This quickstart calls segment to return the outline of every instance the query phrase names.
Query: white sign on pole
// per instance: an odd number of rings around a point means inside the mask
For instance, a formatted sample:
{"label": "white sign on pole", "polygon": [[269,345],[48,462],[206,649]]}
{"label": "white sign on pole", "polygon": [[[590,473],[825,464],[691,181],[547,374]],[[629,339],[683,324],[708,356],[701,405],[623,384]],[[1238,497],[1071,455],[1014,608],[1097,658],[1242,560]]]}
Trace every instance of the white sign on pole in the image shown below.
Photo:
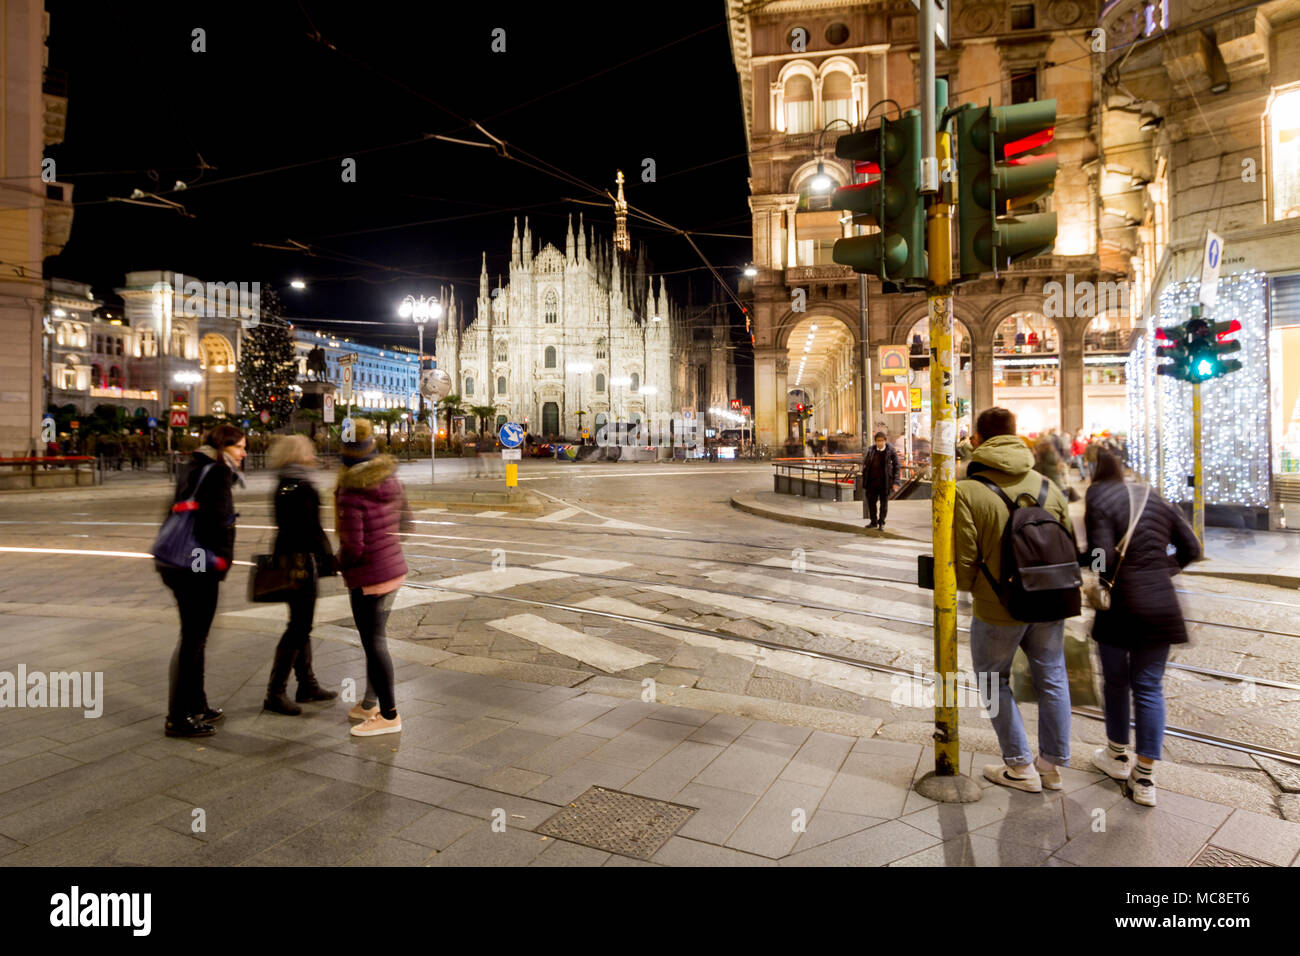
{"label": "white sign on pole", "polygon": [[1217,300],[1217,288],[1223,251],[1223,241],[1217,234],[1208,230],[1203,255],[1199,301],[1203,306],[1213,306]]}
{"label": "white sign on pole", "polygon": [[521,460],[522,456],[520,448],[517,447],[513,448],[506,448],[502,450],[502,456],[503,460]]}
{"label": "white sign on pole", "polygon": [[333,424],[335,420],[334,398],[332,394],[325,394],[323,397],[323,421],[327,424]]}
{"label": "white sign on pole", "polygon": [[342,379],[341,394],[342,401],[346,404],[351,404],[352,400],[353,382],[353,369],[351,364],[341,365],[341,375]]}
{"label": "white sign on pole", "polygon": [[[949,48],[949,13],[948,6],[949,0],[930,0],[934,7],[934,33],[937,40],[945,49]],[[922,0],[912,0],[913,6],[919,11]]]}

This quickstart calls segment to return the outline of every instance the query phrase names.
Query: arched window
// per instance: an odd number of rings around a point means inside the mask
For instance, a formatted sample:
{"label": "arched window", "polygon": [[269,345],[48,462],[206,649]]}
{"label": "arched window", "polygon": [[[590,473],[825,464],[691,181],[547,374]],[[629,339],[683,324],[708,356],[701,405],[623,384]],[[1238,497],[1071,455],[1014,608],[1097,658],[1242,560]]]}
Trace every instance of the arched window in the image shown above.
{"label": "arched window", "polygon": [[1018,312],[1009,316],[999,325],[994,338],[994,404],[1016,410],[1018,430],[1021,434],[1032,436],[1060,427],[1060,391],[1059,332],[1053,321],[1035,312]]}
{"label": "arched window", "polygon": [[76,339],[75,343],[77,347],[84,348],[87,346],[87,334],[84,326],[79,324],[75,326]]}
{"label": "arched window", "polygon": [[545,324],[558,324],[558,301],[555,292],[552,290],[546,293],[544,304],[544,318]]}
{"label": "arched window", "polygon": [[556,349],[552,346],[548,346],[545,351],[545,359],[544,363],[546,368],[556,368]]}
{"label": "arched window", "polygon": [[497,394],[505,394],[507,390],[507,381],[505,376],[499,376],[497,380]]}
{"label": "arched window", "polygon": [[640,383],[639,374],[634,372],[630,377],[630,387],[633,392],[639,391]]}
{"label": "arched window", "polygon": [[814,131],[814,102],[812,80],[803,74],[794,74],[786,80],[784,91],[785,133],[790,134],[807,133]]}
{"label": "arched window", "polygon": [[605,393],[605,375],[602,373],[597,373],[596,378],[596,384],[595,389],[597,393]]}
{"label": "arched window", "polygon": [[465,379],[464,392],[464,396],[473,396],[474,392],[474,381],[472,377],[468,377]]}
{"label": "arched window", "polygon": [[596,359],[601,360],[606,359],[606,342],[604,338],[597,338],[595,345]]}
{"label": "arched window", "polygon": [[[824,77],[822,83],[823,125],[838,119],[844,120],[851,124],[854,120],[851,87],[851,80],[848,74],[835,70]],[[844,130],[842,124],[836,123],[836,130]]]}
{"label": "arched window", "polygon": [[119,366],[114,365],[110,367],[109,378],[109,387],[122,387],[122,373]]}
{"label": "arched window", "polygon": [[226,410],[224,401],[217,399],[212,402],[211,409],[211,414],[216,415],[224,415]]}
{"label": "arched window", "polygon": [[496,361],[499,363],[506,363],[508,360],[508,351],[507,342],[504,340],[498,340],[496,347]]}

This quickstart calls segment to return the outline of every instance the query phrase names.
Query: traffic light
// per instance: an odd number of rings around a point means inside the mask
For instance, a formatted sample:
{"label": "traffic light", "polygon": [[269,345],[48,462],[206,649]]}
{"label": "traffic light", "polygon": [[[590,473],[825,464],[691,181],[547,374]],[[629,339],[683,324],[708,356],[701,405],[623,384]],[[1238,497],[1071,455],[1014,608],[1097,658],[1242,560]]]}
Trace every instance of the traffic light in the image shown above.
{"label": "traffic light", "polygon": [[836,145],[836,156],[854,161],[856,172],[877,178],[836,189],[831,205],[852,212],[854,224],[879,226],[879,233],[835,240],[833,262],[850,266],[859,273],[878,276],[886,285],[886,291],[900,291],[899,285],[905,282],[923,286],[927,277],[925,246],[925,206],[920,192],[921,114],[911,109],[895,120],[882,119],[879,128],[841,136]]}
{"label": "traffic light", "polygon": [[1240,341],[1224,341],[1224,337],[1240,330],[1241,326],[1237,320],[1210,322],[1195,316],[1183,325],[1160,329],[1156,337],[1168,341],[1171,345],[1157,346],[1157,356],[1172,358],[1172,363],[1157,368],[1157,373],[1194,383],[1201,383],[1240,370],[1241,362],[1234,359],[1222,359],[1222,355],[1240,350]]}
{"label": "traffic light", "polygon": [[1048,252],[1055,244],[1058,220],[1054,212],[1010,216],[1011,207],[1030,202],[1052,191],[1057,169],[1056,155],[1036,152],[1053,139],[1057,104],[1055,99],[998,107],[965,105],[956,115],[959,190],[958,217],[960,240],[960,272],[964,279],[1007,268],[1011,263]]}

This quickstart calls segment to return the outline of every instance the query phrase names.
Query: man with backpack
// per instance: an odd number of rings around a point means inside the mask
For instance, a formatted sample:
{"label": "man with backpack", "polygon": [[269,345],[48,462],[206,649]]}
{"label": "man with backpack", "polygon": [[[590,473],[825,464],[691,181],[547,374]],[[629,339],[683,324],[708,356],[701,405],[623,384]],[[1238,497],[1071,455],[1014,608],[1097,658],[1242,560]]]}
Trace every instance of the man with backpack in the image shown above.
{"label": "man with backpack", "polygon": [[[990,675],[997,674],[997,701],[984,699],[1006,764],[985,766],[984,776],[996,784],[1030,792],[1063,789],[1058,768],[1069,763],[1070,696],[1064,653],[1064,618],[1080,614],[1080,577],[1076,545],[1065,497],[1057,486],[1034,470],[1034,455],[1016,433],[1016,418],[1009,409],[994,407],[979,414],[972,438],[973,451],[966,478],[957,483],[954,519],[954,561],[958,589],[972,593],[971,657],[982,693],[993,689]],[[1024,649],[1038,698],[1039,757],[1034,759],[1010,685],[1010,674],[1016,649]]]}

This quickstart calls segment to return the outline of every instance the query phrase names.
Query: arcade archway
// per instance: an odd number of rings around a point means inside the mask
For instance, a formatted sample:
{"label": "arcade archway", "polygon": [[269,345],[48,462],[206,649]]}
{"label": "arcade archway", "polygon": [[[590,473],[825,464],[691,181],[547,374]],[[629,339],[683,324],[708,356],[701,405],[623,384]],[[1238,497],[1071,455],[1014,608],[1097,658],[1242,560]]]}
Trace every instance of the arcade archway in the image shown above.
{"label": "arcade archway", "polygon": [[996,329],[993,344],[993,404],[1008,408],[1016,414],[1019,433],[1032,437],[1061,427],[1061,333],[1053,321],[1036,312],[1022,311],[1007,316]]}

